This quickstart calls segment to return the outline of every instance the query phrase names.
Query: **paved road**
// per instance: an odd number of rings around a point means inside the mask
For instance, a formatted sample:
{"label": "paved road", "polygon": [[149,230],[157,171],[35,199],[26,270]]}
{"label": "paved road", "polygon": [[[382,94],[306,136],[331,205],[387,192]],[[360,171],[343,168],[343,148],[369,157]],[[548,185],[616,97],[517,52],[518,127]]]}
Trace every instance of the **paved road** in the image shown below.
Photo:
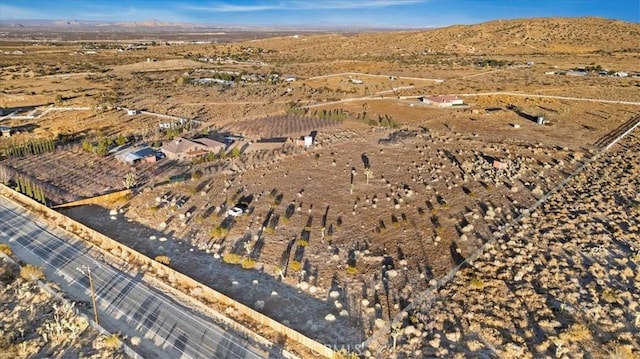
{"label": "paved road", "polygon": [[[132,348],[144,357],[163,358],[276,358],[281,356],[277,353],[269,353],[258,348],[254,343],[218,326],[210,320],[185,307],[140,279],[117,270],[105,263],[97,260],[88,254],[91,250],[86,243],[73,238],[61,230],[51,228],[22,208],[0,196],[0,242],[9,243],[16,256],[25,261],[42,267],[48,279],[57,283],[70,298],[90,303],[88,277],[77,268],[91,266],[98,303],[100,324],[111,332],[118,331],[131,337],[136,336],[142,338],[141,345]],[[87,314],[92,315],[89,308]]]}

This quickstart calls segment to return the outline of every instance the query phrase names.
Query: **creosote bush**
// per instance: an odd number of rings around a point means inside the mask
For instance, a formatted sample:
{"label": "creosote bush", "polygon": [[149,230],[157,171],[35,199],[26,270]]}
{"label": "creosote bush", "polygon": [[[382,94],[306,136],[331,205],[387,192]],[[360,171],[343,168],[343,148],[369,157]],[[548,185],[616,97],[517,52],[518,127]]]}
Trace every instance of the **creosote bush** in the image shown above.
{"label": "creosote bush", "polygon": [[0,243],[0,252],[6,254],[4,255],[10,256],[12,253],[12,251],[9,245],[5,243]]}
{"label": "creosote bush", "polygon": [[218,238],[225,237],[228,233],[228,229],[219,226],[214,228],[213,228],[210,233],[211,237]]}
{"label": "creosote bush", "polygon": [[247,257],[247,258],[242,259],[241,266],[245,269],[253,269],[255,266],[255,261],[252,259]]}
{"label": "creosote bush", "polygon": [[223,260],[224,262],[230,264],[238,264],[242,262],[242,258],[237,254],[233,253],[226,253],[225,255],[224,253]]}
{"label": "creosote bush", "polygon": [[303,239],[299,239],[297,242],[297,245],[301,247],[305,247],[309,245],[309,242],[308,241]]}
{"label": "creosote bush", "polygon": [[289,265],[289,268],[294,271],[300,271],[302,268],[302,264],[298,261],[293,260]]}
{"label": "creosote bush", "polygon": [[103,338],[102,341],[103,346],[108,349],[114,350],[114,351],[120,348],[121,344],[121,342],[116,334],[112,334]]}
{"label": "creosote bush", "polygon": [[23,266],[20,271],[20,276],[24,279],[28,281],[35,281],[43,278],[45,276],[44,275],[43,271],[39,268],[33,265],[29,264]]}
{"label": "creosote bush", "polygon": [[354,275],[358,273],[358,271],[357,267],[353,266],[348,266],[346,270],[347,274]]}
{"label": "creosote bush", "polygon": [[482,289],[484,286],[484,281],[481,279],[476,277],[472,279],[470,284],[472,288],[478,289]]}

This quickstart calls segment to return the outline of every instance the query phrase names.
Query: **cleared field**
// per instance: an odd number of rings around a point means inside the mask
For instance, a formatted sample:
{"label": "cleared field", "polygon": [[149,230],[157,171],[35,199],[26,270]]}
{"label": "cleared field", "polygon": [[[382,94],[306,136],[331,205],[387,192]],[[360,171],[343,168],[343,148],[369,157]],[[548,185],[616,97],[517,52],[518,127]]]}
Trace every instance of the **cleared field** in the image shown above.
{"label": "cleared field", "polygon": [[244,134],[251,137],[261,137],[265,138],[274,137],[293,137],[308,134],[312,131],[340,126],[340,121],[307,117],[301,117],[285,115],[273,116],[261,119],[247,120],[226,125],[225,129]]}

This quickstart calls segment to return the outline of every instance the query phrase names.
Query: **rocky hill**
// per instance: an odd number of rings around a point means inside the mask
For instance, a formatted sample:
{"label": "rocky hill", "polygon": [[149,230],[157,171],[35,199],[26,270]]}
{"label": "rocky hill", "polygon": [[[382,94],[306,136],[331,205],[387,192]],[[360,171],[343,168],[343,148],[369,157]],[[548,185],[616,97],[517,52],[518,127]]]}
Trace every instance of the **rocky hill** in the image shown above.
{"label": "rocky hill", "polygon": [[260,47],[303,57],[312,54],[320,54],[327,58],[342,58],[403,57],[443,53],[466,55],[494,55],[576,53],[631,51],[640,51],[640,24],[594,17],[583,18],[542,18],[507,20],[499,20],[473,25],[458,25],[425,31],[365,33],[355,35],[337,34],[308,37],[291,37],[258,41]]}

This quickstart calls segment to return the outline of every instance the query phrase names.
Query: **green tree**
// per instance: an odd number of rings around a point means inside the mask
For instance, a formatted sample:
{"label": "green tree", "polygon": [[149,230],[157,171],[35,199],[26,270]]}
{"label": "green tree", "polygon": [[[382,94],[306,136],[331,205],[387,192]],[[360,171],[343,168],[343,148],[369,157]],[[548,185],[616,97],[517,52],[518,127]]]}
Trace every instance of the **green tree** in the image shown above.
{"label": "green tree", "polygon": [[116,140],[117,145],[121,146],[127,143],[127,139],[123,134],[119,134]]}

